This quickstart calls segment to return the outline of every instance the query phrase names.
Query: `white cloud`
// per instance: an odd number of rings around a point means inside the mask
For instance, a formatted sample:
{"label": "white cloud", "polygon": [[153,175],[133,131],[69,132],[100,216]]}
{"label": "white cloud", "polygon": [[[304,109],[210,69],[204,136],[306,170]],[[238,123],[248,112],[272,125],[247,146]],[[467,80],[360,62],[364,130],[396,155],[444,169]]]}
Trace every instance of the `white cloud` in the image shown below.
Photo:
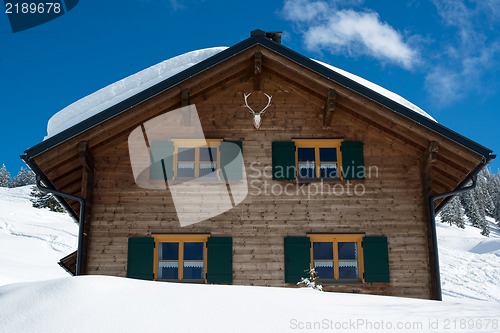
{"label": "white cloud", "polygon": [[[486,73],[500,64],[497,59],[500,53],[500,42],[497,31],[498,23],[491,25],[490,22],[497,22],[500,12],[498,8],[498,0],[483,0],[468,2],[457,0],[432,0],[445,26],[451,28],[452,33],[447,36],[447,40],[443,43],[439,61],[435,66],[430,66],[429,72],[426,77],[426,88],[437,104],[443,107],[448,106],[458,101],[473,90],[479,92],[488,91],[491,87],[484,87],[480,82]],[[497,6],[493,6],[496,1]]]}
{"label": "white cloud", "polygon": [[331,4],[324,1],[290,0],[286,0],[283,9],[285,17],[298,25],[303,36],[306,47],[312,51],[318,51],[327,50],[333,54],[344,53],[351,55],[369,55],[386,62],[390,62],[411,69],[419,59],[418,52],[405,42],[401,34],[387,23],[381,21],[379,15],[373,12],[357,12],[353,10],[339,10]]}
{"label": "white cloud", "polygon": [[294,0],[296,1],[285,1],[283,9],[285,17],[291,21],[300,22],[306,22],[311,21],[327,12],[329,7],[327,3],[320,1]]}

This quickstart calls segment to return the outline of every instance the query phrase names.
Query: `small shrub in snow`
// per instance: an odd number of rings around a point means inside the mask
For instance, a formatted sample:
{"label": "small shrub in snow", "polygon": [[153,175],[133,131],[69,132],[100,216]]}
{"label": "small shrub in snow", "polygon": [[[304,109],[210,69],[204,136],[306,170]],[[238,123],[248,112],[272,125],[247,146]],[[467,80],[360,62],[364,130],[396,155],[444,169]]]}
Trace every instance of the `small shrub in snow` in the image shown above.
{"label": "small shrub in snow", "polygon": [[304,271],[309,274],[309,278],[304,278],[299,282],[296,284],[300,287],[309,288],[316,290],[323,291],[323,288],[321,284],[319,284],[318,278],[319,278],[318,274],[315,270],[315,268],[312,268],[309,270]]}

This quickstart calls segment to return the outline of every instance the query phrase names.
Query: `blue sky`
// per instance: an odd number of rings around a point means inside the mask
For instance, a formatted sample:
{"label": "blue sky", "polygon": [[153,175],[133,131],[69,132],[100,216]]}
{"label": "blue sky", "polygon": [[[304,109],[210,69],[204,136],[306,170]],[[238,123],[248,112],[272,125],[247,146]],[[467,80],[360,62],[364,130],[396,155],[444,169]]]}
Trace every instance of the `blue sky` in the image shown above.
{"label": "blue sky", "polygon": [[[185,0],[132,0],[108,1],[82,0],[73,10],[50,22],[22,32],[12,33],[5,12],[0,12],[0,110],[2,123],[0,159],[14,175],[24,163],[18,157],[26,149],[41,141],[46,133],[47,120],[57,111],[100,88],[166,59],[192,50],[215,46],[231,46],[248,37],[251,30],[283,31],[283,44],[304,55],[321,60],[363,77],[399,94],[428,112],[442,124],[496,151],[500,152],[500,136],[497,131],[500,120],[500,0],[367,0],[309,1],[303,0],[267,1]],[[495,173],[500,167],[500,158],[490,166]]]}

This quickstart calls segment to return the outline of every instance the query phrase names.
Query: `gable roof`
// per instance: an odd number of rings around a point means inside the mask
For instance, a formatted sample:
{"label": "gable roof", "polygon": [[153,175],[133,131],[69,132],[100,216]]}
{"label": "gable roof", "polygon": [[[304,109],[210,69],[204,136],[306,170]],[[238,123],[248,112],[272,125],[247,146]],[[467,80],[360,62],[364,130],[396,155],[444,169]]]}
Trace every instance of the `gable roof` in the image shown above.
{"label": "gable roof", "polygon": [[454,131],[374,90],[338,72],[304,56],[268,38],[266,32],[259,30],[254,30],[249,38],[206,59],[120,102],[96,114],[65,130],[50,137],[38,144],[26,150],[22,158],[26,161],[48,150],[101,123],[126,111],[145,100],[149,99],[178,84],[256,45],[260,45],[292,61],[373,101],[400,115],[453,141],[481,155],[488,160],[494,158],[491,150],[461,135]]}

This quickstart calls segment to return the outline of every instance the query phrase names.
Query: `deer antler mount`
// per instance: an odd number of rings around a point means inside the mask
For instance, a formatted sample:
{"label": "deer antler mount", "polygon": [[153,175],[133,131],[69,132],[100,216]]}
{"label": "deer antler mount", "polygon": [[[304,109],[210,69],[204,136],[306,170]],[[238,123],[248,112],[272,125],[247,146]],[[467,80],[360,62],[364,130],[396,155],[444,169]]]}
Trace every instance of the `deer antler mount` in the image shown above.
{"label": "deer antler mount", "polygon": [[262,116],[266,111],[266,110],[271,104],[272,96],[268,95],[269,94],[264,93],[268,99],[267,105],[260,111],[259,112],[255,112],[248,104],[248,97],[253,93],[244,93],[244,98],[245,106],[253,116],[253,122],[256,129],[259,129],[261,125],[262,120]]}

